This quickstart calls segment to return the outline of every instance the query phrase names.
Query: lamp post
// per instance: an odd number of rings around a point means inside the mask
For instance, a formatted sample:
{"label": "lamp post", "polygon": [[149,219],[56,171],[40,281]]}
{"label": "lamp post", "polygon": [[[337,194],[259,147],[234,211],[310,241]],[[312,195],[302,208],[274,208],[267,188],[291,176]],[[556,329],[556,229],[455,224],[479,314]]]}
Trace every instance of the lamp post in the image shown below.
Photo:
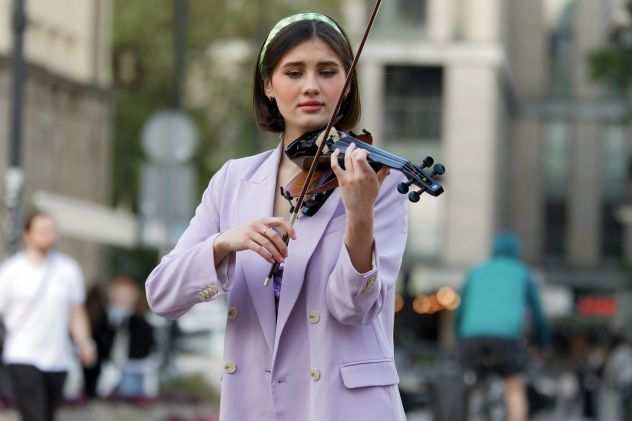
{"label": "lamp post", "polygon": [[6,230],[7,252],[13,253],[18,249],[21,229],[21,203],[24,175],[22,164],[23,112],[24,84],[26,73],[24,57],[24,33],[27,25],[25,9],[26,0],[14,0],[13,5],[12,24],[13,34],[12,71],[12,91],[11,118],[9,126],[8,159],[5,177],[5,203],[7,210]]}
{"label": "lamp post", "polygon": [[189,10],[189,0],[174,0],[174,72],[175,78],[174,105],[175,109],[180,110],[183,108],[183,104],[186,74],[186,61],[187,37]]}
{"label": "lamp post", "polygon": [[[625,226],[624,231],[624,258],[628,263],[632,263],[632,150],[628,151],[627,164],[626,184],[624,204],[618,211],[619,220]],[[623,54],[632,56],[632,0],[628,0],[624,7],[626,16],[615,24],[610,34],[610,40],[613,47],[621,51]],[[628,108],[625,112],[628,116],[632,114],[632,79],[626,79],[626,83],[624,95],[626,99],[626,104]],[[632,125],[628,118],[629,131],[632,131]]]}

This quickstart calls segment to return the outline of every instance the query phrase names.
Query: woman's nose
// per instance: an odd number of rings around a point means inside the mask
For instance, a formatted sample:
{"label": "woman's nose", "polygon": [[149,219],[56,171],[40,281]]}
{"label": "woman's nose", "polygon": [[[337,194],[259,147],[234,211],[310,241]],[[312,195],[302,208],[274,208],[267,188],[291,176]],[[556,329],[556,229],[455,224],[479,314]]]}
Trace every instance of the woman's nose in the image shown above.
{"label": "woman's nose", "polygon": [[304,94],[309,95],[314,95],[319,93],[320,92],[320,88],[319,83],[315,74],[311,72],[306,76],[304,84],[303,89]]}

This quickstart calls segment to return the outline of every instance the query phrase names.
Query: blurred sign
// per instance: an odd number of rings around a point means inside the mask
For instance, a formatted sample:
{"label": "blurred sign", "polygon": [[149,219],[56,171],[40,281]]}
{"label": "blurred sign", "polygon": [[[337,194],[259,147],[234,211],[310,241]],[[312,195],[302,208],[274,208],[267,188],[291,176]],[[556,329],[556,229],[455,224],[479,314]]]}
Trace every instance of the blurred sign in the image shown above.
{"label": "blurred sign", "polygon": [[610,296],[588,296],[579,298],[576,304],[577,310],[579,314],[586,316],[613,317],[617,312],[617,303],[615,298]]}
{"label": "blurred sign", "polygon": [[144,244],[156,247],[165,247],[175,244],[185,229],[193,213],[194,196],[196,189],[196,175],[191,165],[187,163],[192,156],[198,141],[197,131],[190,117],[184,112],[172,110],[156,112],[149,118],[142,131],[142,145],[150,162],[143,165],[141,177],[141,186],[140,211],[142,219],[141,232],[141,240]]}
{"label": "blurred sign", "polygon": [[547,317],[552,318],[569,316],[573,314],[574,308],[574,299],[573,294],[570,288],[564,286],[547,284],[542,284],[540,287],[540,293],[544,312]]}
{"label": "blurred sign", "polygon": [[144,150],[152,161],[156,163],[186,163],[192,156],[194,150],[198,143],[198,132],[191,118],[184,112],[173,110],[166,110],[155,113],[149,118],[142,131],[142,143]]}
{"label": "blurred sign", "polygon": [[613,292],[605,290],[575,289],[575,306],[577,314],[584,316],[611,317],[615,316],[617,312],[617,301]]}
{"label": "blurred sign", "polygon": [[141,180],[141,191],[140,210],[143,221],[141,233],[141,239],[144,244],[159,247],[174,244],[184,231],[193,213],[193,209],[195,185],[195,174],[192,166],[182,165],[166,165],[144,164],[142,169]]}

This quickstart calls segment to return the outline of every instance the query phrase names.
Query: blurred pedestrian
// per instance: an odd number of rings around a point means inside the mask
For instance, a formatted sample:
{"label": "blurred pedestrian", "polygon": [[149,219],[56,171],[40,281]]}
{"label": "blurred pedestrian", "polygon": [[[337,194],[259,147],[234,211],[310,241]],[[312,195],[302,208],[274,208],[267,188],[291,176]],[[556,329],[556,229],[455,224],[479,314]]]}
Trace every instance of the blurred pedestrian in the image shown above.
{"label": "blurred pedestrian", "polygon": [[607,346],[599,330],[592,330],[594,331],[581,333],[575,337],[573,353],[576,374],[579,387],[579,393],[581,400],[581,410],[583,419],[589,420],[598,419],[600,410],[600,391],[603,385],[603,375],[605,367],[607,352]]}
{"label": "blurred pedestrian", "polygon": [[[348,90],[343,89],[354,53],[341,27],[329,17],[316,13],[303,13],[280,20],[267,36],[256,61],[253,100],[257,121],[263,129],[281,134],[278,146],[259,155],[229,161],[213,176],[193,219],[173,250],[165,256],[147,279],[147,294],[153,311],[175,319],[196,304],[226,295],[229,307],[225,341],[225,362],[221,391],[220,418],[224,421],[295,420],[312,421],[330,420],[403,421],[405,417],[397,385],[399,380],[394,361],[393,330],[395,286],[405,248],[407,232],[407,199],[395,189],[403,176],[388,176],[385,167],[376,173],[368,163],[366,151],[352,146],[345,152],[343,170],[334,151],[328,164],[340,183],[314,216],[302,216],[293,228],[288,222],[290,203],[278,192],[303,170],[282,151],[296,140],[325,128],[339,98],[343,98],[337,129],[349,130],[358,122],[360,109],[356,72],[352,72]],[[263,285],[274,262],[280,264],[269,286]],[[296,239],[287,248],[283,235]]]}
{"label": "blurred pedestrian", "polygon": [[632,326],[627,326],[624,333],[623,342],[613,350],[607,361],[604,376],[605,383],[617,392],[620,405],[620,421],[627,421],[632,420]]}
{"label": "blurred pedestrian", "polygon": [[527,267],[519,259],[519,244],[514,235],[509,233],[501,233],[496,236],[493,248],[493,255],[490,260],[470,270],[463,286],[461,295],[462,301],[456,315],[456,329],[460,342],[460,352],[464,365],[476,372],[491,373],[502,376],[504,385],[504,397],[507,409],[508,421],[527,421],[528,410],[526,396],[525,371],[528,362],[527,343],[525,335],[526,315],[530,314],[535,330],[537,343],[542,346],[549,345],[549,329],[542,310],[539,293]]}
{"label": "blurred pedestrian", "polygon": [[96,386],[96,393],[101,397],[138,398],[144,398],[151,394],[146,383],[148,379],[152,375],[151,370],[155,368],[152,357],[155,346],[154,332],[152,326],[147,320],[145,315],[147,308],[144,298],[136,281],[129,277],[121,276],[113,279],[108,290],[108,301],[103,314],[97,320],[94,326],[94,337],[101,352],[100,358],[101,366]]}
{"label": "blurred pedestrian", "polygon": [[83,371],[84,387],[84,395],[90,399],[97,397],[97,382],[99,377],[104,356],[107,350],[99,332],[107,315],[106,311],[107,305],[107,296],[102,285],[98,282],[95,282],[88,291],[85,306],[90,323],[92,336],[96,346],[96,359],[93,365],[84,367]]}
{"label": "blurred pedestrian", "polygon": [[70,335],[78,348],[80,359],[87,366],[95,361],[95,347],[90,335],[90,328],[84,306],[84,280],[79,266],[72,258],[54,250],[57,238],[55,223],[49,215],[38,211],[27,218],[24,229],[24,249],[7,260],[0,269],[0,311],[7,329],[3,358],[8,367],[18,411],[24,421],[50,421],[54,419],[55,413],[63,398],[63,387],[67,372],[72,362],[73,352]]}

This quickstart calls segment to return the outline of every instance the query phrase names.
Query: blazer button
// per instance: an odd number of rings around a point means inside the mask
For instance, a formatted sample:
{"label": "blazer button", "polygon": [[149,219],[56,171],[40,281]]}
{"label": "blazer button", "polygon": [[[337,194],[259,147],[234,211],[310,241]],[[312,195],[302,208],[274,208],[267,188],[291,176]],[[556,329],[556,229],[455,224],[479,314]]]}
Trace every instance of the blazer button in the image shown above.
{"label": "blazer button", "polygon": [[310,371],[310,375],[312,379],[314,382],[318,382],[320,380],[321,376],[320,370],[313,368]]}
{"label": "blazer button", "polygon": [[228,317],[227,315],[228,320],[232,321],[237,319],[238,315],[238,310],[236,307],[232,306],[231,306],[228,311]]}
{"label": "blazer button", "polygon": [[366,283],[364,288],[364,292],[367,293],[373,290],[376,279],[377,278],[376,275],[372,275],[367,279],[367,283]]}
{"label": "blazer button", "polygon": [[224,365],[224,372],[227,374],[234,374],[237,370],[237,366],[234,362],[230,361],[226,361]]}
{"label": "blazer button", "polygon": [[310,323],[315,324],[319,323],[320,319],[320,313],[315,311],[314,311],[309,314],[308,318],[310,322]]}
{"label": "blazer button", "polygon": [[206,289],[201,291],[198,294],[199,299],[202,301],[206,301],[209,299],[208,292]]}
{"label": "blazer button", "polygon": [[217,287],[213,286],[212,286],[207,289],[207,290],[210,296],[210,297],[214,297],[218,294],[218,290]]}

